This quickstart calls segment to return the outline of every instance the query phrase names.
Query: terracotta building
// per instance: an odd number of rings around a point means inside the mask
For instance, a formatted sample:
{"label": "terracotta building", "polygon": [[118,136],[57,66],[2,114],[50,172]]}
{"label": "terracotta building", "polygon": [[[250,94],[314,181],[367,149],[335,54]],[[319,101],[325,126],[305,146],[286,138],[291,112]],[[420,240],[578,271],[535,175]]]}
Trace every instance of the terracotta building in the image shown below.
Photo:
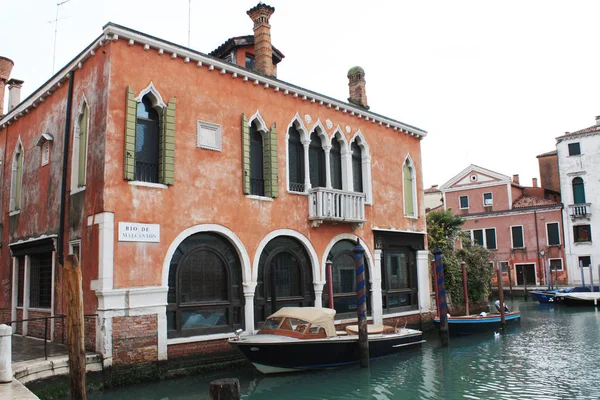
{"label": "terracotta building", "polygon": [[[277,79],[275,66],[285,58],[271,43],[270,18],[275,9],[261,3],[247,12],[254,24],[254,35],[231,38],[209,55],[109,22],[102,34],[42,86],[0,118],[2,237],[0,278],[3,283],[0,318],[4,321],[63,314],[65,298],[61,269],[65,254],[74,253],[79,257],[83,274],[85,314],[98,314],[85,320],[87,347],[103,355],[105,365],[161,360],[229,349],[226,340],[238,328],[252,333],[273,310],[286,305],[327,306],[326,260],[332,260],[334,302],[340,324],[355,316],[353,248],[358,238],[365,249],[368,277],[370,316],[377,322],[391,318],[414,322],[431,317],[420,142],[427,132],[368,110],[364,69],[355,66],[348,72],[350,101],[342,101]],[[43,322],[14,323],[15,332],[38,337],[43,334]],[[61,317],[50,321],[50,334],[55,341],[63,335]]]}
{"label": "terracotta building", "polygon": [[490,261],[494,267],[502,267],[504,284],[523,285],[546,285],[550,272],[553,283],[567,284],[568,277],[565,265],[564,238],[562,219],[562,205],[557,193],[538,186],[536,177],[532,182],[532,187],[521,186],[518,174],[511,177],[474,165],[470,165],[439,188],[443,192],[444,209],[452,209],[454,214],[461,215],[466,221],[462,228],[470,237],[472,242],[487,248],[492,254]]}

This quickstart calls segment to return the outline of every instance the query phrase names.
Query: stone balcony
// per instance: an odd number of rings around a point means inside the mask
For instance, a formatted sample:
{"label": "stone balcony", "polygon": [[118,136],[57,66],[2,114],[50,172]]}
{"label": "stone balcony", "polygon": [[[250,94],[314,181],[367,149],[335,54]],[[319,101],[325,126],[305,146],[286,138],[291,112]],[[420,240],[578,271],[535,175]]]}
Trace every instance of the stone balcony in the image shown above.
{"label": "stone balcony", "polygon": [[309,220],[311,220],[314,227],[318,227],[325,221],[340,223],[362,224],[365,220],[365,193],[350,192],[334,189],[329,189],[320,187],[309,190]]}
{"label": "stone balcony", "polygon": [[569,212],[569,216],[570,216],[572,220],[580,219],[581,218],[590,219],[591,215],[590,208],[591,204],[590,203],[587,203],[583,204],[572,204],[568,206]]}

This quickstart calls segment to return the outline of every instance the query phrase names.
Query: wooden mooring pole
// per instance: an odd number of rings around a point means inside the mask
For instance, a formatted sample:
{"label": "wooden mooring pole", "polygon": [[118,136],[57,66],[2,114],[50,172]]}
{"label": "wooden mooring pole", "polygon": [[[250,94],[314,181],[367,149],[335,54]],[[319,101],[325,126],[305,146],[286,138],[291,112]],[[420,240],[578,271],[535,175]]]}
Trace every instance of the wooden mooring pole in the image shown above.
{"label": "wooden mooring pole", "polygon": [[359,239],[357,239],[357,244],[353,249],[355,263],[356,283],[357,311],[359,342],[360,366],[363,368],[369,368],[369,352],[368,337],[366,313],[366,288],[364,268],[364,249],[360,243]]}
{"label": "wooden mooring pole", "polygon": [[470,315],[469,303],[468,292],[468,286],[467,277],[466,264],[463,260],[461,263],[462,276],[463,280],[463,292],[465,308],[465,315]]}
{"label": "wooden mooring pole", "polygon": [[440,322],[439,333],[442,347],[448,347],[449,343],[449,335],[447,315],[447,310],[446,295],[444,283],[444,277],[442,257],[442,250],[438,248],[434,250],[434,261],[436,270],[437,280],[436,284],[437,284],[439,300],[439,314]]}
{"label": "wooden mooring pole", "polygon": [[82,272],[76,255],[71,254],[66,257],[63,268],[63,276],[66,295],[66,320],[67,342],[69,358],[70,391],[72,400],[86,400],[86,365],[84,341],[83,297],[82,288]]}
{"label": "wooden mooring pole", "polygon": [[224,379],[216,380],[211,382],[209,386],[209,392],[211,400],[240,400],[240,384],[238,378],[226,378]]}
{"label": "wooden mooring pole", "polygon": [[326,262],[327,283],[328,289],[328,308],[333,309],[334,309],[333,287],[332,259],[328,259]]}
{"label": "wooden mooring pole", "polygon": [[498,287],[498,291],[500,307],[501,325],[501,329],[504,330],[506,329],[505,313],[504,304],[504,297],[503,288],[502,275],[501,268],[502,267],[498,266],[497,271]]}

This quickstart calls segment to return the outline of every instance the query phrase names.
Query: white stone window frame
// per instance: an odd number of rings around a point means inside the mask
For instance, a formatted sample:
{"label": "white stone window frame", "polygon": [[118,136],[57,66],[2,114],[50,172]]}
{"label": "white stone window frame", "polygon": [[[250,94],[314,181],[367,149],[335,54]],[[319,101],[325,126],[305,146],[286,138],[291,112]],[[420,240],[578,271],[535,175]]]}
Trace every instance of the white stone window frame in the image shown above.
{"label": "white stone window frame", "polygon": [[[288,193],[307,195],[310,187],[310,176],[306,174],[309,173],[308,164],[308,147],[310,143],[309,134],[304,124],[302,119],[297,112],[288,126],[286,132],[286,185]],[[290,187],[289,164],[289,160],[290,156],[289,151],[289,129],[293,126],[296,128],[300,135],[300,140],[303,146],[304,172],[304,191],[293,191]]]}
{"label": "white stone window frame", "polygon": [[[346,192],[353,192],[352,169],[352,162],[350,146],[345,137],[341,128],[338,126],[330,137],[328,145],[330,151],[333,146],[333,141],[337,140],[340,145],[341,161],[342,185],[342,190]],[[329,166],[330,170],[328,171],[331,178],[331,153],[329,152]],[[331,179],[329,179],[330,185],[332,189]]]}
{"label": "white stone window frame", "polygon": [[[361,129],[354,133],[349,143],[348,147],[350,150],[352,145],[355,141],[361,149],[361,161],[363,192],[365,195],[365,205],[373,205],[372,187],[371,164],[371,160],[370,149]],[[348,178],[350,185],[349,187],[353,187],[352,155],[350,152],[350,165],[348,174]],[[342,130],[338,126],[338,129]]]}
{"label": "white stone window frame", "polygon": [[[549,258],[548,260],[551,273],[553,271],[563,271],[565,270],[564,263],[562,258]],[[560,269],[556,269],[552,270],[551,266],[551,262],[554,260],[559,260],[561,265]]]}
{"label": "white stone window frame", "polygon": [[73,131],[73,141],[71,161],[71,183],[70,194],[72,195],[85,190],[86,186],[85,181],[83,186],[78,185],[79,172],[80,142],[80,132],[81,134],[80,119],[84,113],[84,108],[87,108],[87,112],[86,131],[87,135],[86,140],[86,146],[84,168],[86,171],[86,181],[87,179],[88,153],[89,149],[91,110],[84,94],[81,99],[77,114],[73,123],[74,126]]}
{"label": "white stone window frame", "polygon": [[404,185],[405,180],[404,173],[404,166],[408,164],[408,166],[411,172],[411,179],[413,203],[413,215],[407,214],[406,209],[404,209],[404,214],[405,218],[414,219],[418,219],[419,215],[419,209],[417,201],[416,169],[413,161],[409,153],[406,157],[402,165],[402,182],[403,188],[402,192],[403,202],[403,208],[406,207],[406,203]]}
{"label": "white stone window frame", "polygon": [[[73,254],[77,255],[78,260],[81,266],[81,239],[77,239],[69,241],[69,254]],[[77,245],[78,249],[78,253],[74,253],[74,249]]]}
{"label": "white stone window frame", "polygon": [[[482,194],[482,199],[483,205],[484,207],[488,207],[493,206],[493,193],[491,192],[486,192]],[[489,195],[489,204],[486,203],[486,195]]]}
{"label": "white stone window frame", "polygon": [[[215,151],[222,152],[222,128],[220,124],[202,120],[197,120],[197,141],[196,145],[198,149],[199,148]],[[213,144],[207,143],[207,141],[203,140],[203,132],[211,132],[214,136]]]}
{"label": "white stone window frame", "polygon": [[[470,204],[469,203],[469,196],[467,195],[460,195],[458,201],[459,199],[459,209],[464,210],[470,209],[469,208]],[[466,198],[467,202],[467,207],[462,207],[462,203],[461,199],[464,198]]]}
{"label": "white stone window frame", "polygon": [[[548,221],[550,222],[546,222],[546,243],[548,247],[555,246],[562,246],[561,231],[561,226],[559,221]],[[549,241],[549,225],[553,225],[551,224],[556,224],[558,227],[558,244],[550,244]]]}
{"label": "white stone window frame", "polygon": [[[482,228],[472,229],[471,231],[471,235],[472,243],[474,243],[474,232],[477,231],[482,231],[482,238],[483,242],[481,246],[491,251],[497,250],[498,246],[497,231],[495,227],[492,227],[488,228]],[[494,230],[494,236],[496,244],[496,246],[493,250],[488,248],[486,231],[488,230]],[[511,246],[512,244],[512,234],[511,236]]]}
{"label": "white stone window frame", "polygon": [[[19,214],[22,207],[23,188],[22,184],[23,178],[24,173],[23,168],[25,164],[24,161],[25,154],[24,150],[20,136],[19,136],[15,150],[13,154],[13,158],[11,168],[11,179],[10,202],[10,211],[9,215],[14,215]],[[17,182],[18,168],[18,157],[20,153],[22,157],[21,172],[21,178],[19,182]],[[16,208],[16,201],[17,203],[16,195],[17,185],[20,185],[21,191],[20,197],[19,208]]]}
{"label": "white stone window frame", "polygon": [[[524,249],[526,248],[525,243],[524,226],[522,225],[511,225],[509,229],[510,229],[511,249]],[[522,247],[515,247],[514,242],[513,232],[512,228],[517,228],[515,227],[520,227],[521,229],[521,237],[523,245]]]}
{"label": "white stone window frame", "polygon": [[[256,123],[258,133],[260,133],[262,140],[263,160],[262,164],[263,168],[263,185],[266,180],[264,168],[264,161],[265,153],[264,144],[265,136],[270,134],[270,131],[262,116],[261,115],[258,109],[253,116],[248,120],[248,129],[250,130],[253,123]],[[273,198],[266,196],[262,196],[253,194],[249,194],[245,196],[251,199],[265,201],[273,201]],[[251,149],[248,151],[251,152]],[[249,167],[252,169],[252,166]],[[250,174],[252,176],[251,171]]]}

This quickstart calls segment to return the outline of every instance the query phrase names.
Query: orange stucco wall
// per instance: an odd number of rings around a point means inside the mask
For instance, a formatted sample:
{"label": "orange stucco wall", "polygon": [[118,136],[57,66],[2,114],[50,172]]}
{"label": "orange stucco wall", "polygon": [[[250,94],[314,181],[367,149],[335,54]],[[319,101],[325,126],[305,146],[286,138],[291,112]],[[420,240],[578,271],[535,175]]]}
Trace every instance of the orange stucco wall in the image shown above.
{"label": "orange stucco wall", "polygon": [[[446,208],[451,208],[456,214],[469,214],[509,209],[509,202],[506,184],[499,184],[501,185],[479,188],[471,188],[458,191],[446,192]],[[493,204],[491,208],[483,206],[483,193],[492,193]],[[469,200],[469,209],[460,209],[460,203],[459,201],[461,196],[468,196]]]}
{"label": "orange stucco wall", "polygon": [[[200,224],[220,224],[230,229],[241,239],[253,263],[258,245],[269,232],[284,228],[300,232],[310,240],[321,262],[326,245],[339,233],[352,233],[361,237],[372,254],[373,250],[373,227],[418,231],[425,231],[423,208],[420,143],[419,139],[318,104],[268,89],[215,70],[211,71],[155,51],[144,51],[141,45],[130,46],[120,39],[109,44],[111,63],[108,122],[106,134],[105,182],[103,211],[115,212],[115,230],[120,221],[160,224],[160,243],[127,243],[115,241],[115,287],[160,285],[163,264],[167,248],[184,229]],[[373,206],[365,206],[367,222],[354,232],[349,224],[325,224],[313,229],[308,218],[308,197],[286,192],[286,135],[288,127],[297,113],[310,131],[318,119],[324,126],[327,119],[333,121],[333,128],[325,130],[330,137],[337,126],[341,127],[347,141],[360,129],[368,144],[372,160]],[[175,168],[175,183],[167,189],[133,186],[123,179],[123,159],[126,86],[130,86],[137,96],[151,81],[166,102],[174,96],[177,100]],[[249,119],[258,110],[269,127],[276,123],[279,157],[279,197],[272,201],[251,199],[242,194],[242,160],[241,117],[244,113]],[[406,219],[403,212],[402,167],[405,157],[410,154],[417,172],[417,188],[420,216],[417,220]],[[208,121],[222,125],[223,152],[196,148],[196,120]],[[313,118],[310,124],[303,120],[307,114]],[[345,126],[351,126],[351,134],[346,133]]]}

